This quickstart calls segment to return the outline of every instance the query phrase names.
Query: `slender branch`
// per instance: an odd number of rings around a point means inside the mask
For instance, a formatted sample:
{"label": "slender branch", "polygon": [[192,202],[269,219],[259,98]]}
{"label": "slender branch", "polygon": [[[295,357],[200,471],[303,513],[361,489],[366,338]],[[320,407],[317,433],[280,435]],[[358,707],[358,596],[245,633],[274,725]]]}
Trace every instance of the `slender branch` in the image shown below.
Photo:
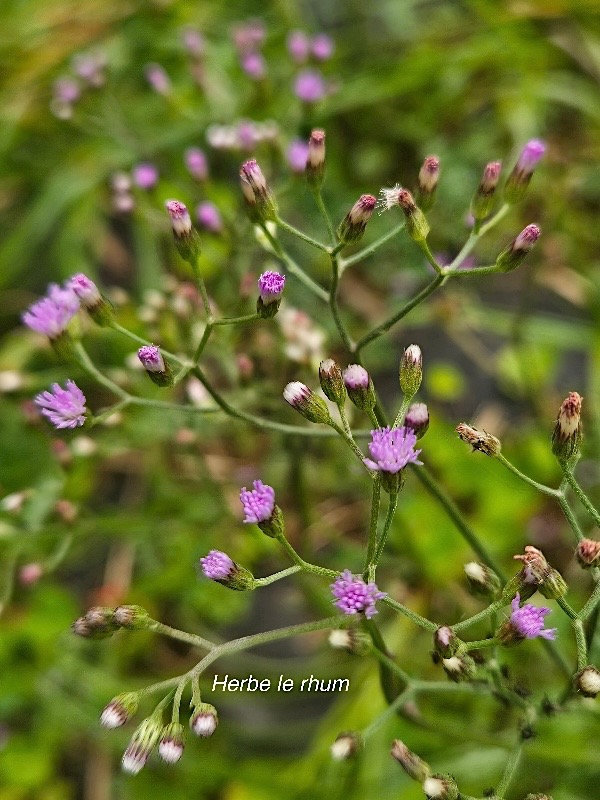
{"label": "slender branch", "polygon": [[374,580],[371,576],[371,570],[375,563],[375,556],[377,541],[377,529],[379,514],[381,487],[381,479],[378,473],[373,482],[371,508],[369,528],[367,543],[367,550],[363,574],[364,580]]}
{"label": "slender branch", "polygon": [[401,603],[388,596],[379,601],[380,602],[401,613],[408,618],[415,624],[431,632],[436,631],[438,626],[434,623],[408,608]]}
{"label": "slender branch", "polygon": [[339,282],[339,265],[337,256],[331,255],[332,277],[329,295],[329,306],[337,328],[343,343],[349,353],[353,352],[355,346],[347,331],[340,314],[337,295]]}
{"label": "slender branch", "polygon": [[386,519],[384,525],[384,527],[378,542],[374,560],[375,565],[379,562],[386,544],[389,532],[397,506],[398,500],[398,493],[389,494],[389,501]]}
{"label": "slender branch", "polygon": [[195,634],[191,634],[171,627],[155,620],[151,620],[148,624],[148,629],[174,639],[194,645],[194,646],[210,650],[214,649],[217,645]]}
{"label": "slender branch", "polygon": [[557,498],[561,495],[560,490],[552,489],[552,488],[538,482],[524,474],[509,461],[505,457],[501,452],[500,452],[495,455],[496,460],[502,464],[521,480],[544,494]]}
{"label": "slender branch", "polygon": [[340,261],[340,272],[342,273],[348,267],[363,260],[373,253],[384,244],[395,236],[405,228],[405,221],[403,220],[384,235],[379,238],[370,245],[351,256]]}
{"label": "slender branch", "polygon": [[477,232],[472,232],[468,238],[467,241],[456,257],[446,269],[448,271],[457,269],[464,261],[473,249],[481,237],[497,224],[508,212],[510,208],[509,204],[504,204],[492,218],[488,222],[481,226]]}
{"label": "slender branch", "polygon": [[600,514],[596,509],[587,496],[579,484],[569,468],[564,468],[564,476],[567,481],[582,504],[592,517],[597,525],[600,525]]}
{"label": "slender branch", "polygon": [[301,565],[295,565],[266,577],[255,579],[255,586],[260,587],[265,586],[273,583],[299,571],[303,568]]}
{"label": "slender branch", "polygon": [[277,216],[276,223],[285,230],[314,247],[325,252],[329,252],[327,246],[309,236],[278,217]]}
{"label": "slender branch", "polygon": [[313,193],[316,204],[325,224],[331,244],[334,245],[336,240],[335,235],[330,218],[324,203],[320,189],[316,189]]}
{"label": "slender branch", "polygon": [[261,225],[261,228],[276,254],[286,265],[291,273],[295,275],[309,290],[326,302],[330,299],[328,292],[319,285],[311,278],[304,271],[287,253],[282,247],[275,237],[271,233],[266,225]]}
{"label": "slender branch", "polygon": [[521,739],[511,755],[502,776],[493,796],[493,800],[504,800],[507,791],[514,776],[522,755],[523,742]]}

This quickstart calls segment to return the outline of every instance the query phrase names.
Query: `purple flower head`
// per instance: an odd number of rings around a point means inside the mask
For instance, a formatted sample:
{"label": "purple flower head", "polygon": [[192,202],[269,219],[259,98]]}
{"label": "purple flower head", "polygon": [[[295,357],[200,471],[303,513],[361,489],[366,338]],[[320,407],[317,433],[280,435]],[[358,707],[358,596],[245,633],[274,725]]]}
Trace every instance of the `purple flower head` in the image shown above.
{"label": "purple flower head", "polygon": [[138,357],[145,369],[149,372],[165,372],[165,363],[161,353],[159,347],[152,345],[144,345],[138,351]]}
{"label": "purple flower head", "polygon": [[186,206],[181,202],[177,200],[169,200],[165,202],[165,207],[170,217],[175,236],[180,237],[189,235],[192,229],[192,225],[190,216]]}
{"label": "purple flower head", "polygon": [[67,283],[67,287],[73,290],[83,305],[87,308],[93,308],[101,299],[100,293],[94,282],[81,272],[71,278]]}
{"label": "purple flower head", "polygon": [[310,52],[310,42],[307,36],[304,32],[297,30],[290,33],[287,39],[287,48],[290,55],[296,63],[303,63],[308,59]]}
{"label": "purple flower head", "polygon": [[266,63],[262,54],[258,52],[252,51],[241,54],[240,63],[243,70],[252,80],[261,80],[266,74]]}
{"label": "purple flower head", "polygon": [[261,301],[266,305],[275,302],[279,300],[283,292],[286,280],[285,276],[275,271],[266,271],[258,278],[258,285]]}
{"label": "purple flower head", "polygon": [[325,34],[322,33],[315,36],[312,41],[312,52],[315,58],[321,61],[328,60],[332,55],[335,48],[333,40]]}
{"label": "purple flower head", "polygon": [[203,151],[198,148],[189,148],[185,153],[185,164],[190,174],[197,180],[205,180],[208,176],[208,166],[206,157]]}
{"label": "purple flower head", "polygon": [[419,464],[418,456],[422,450],[414,450],[417,439],[414,431],[406,428],[386,428],[374,429],[371,433],[372,439],[368,446],[372,459],[364,459],[365,465],[371,469],[394,474],[398,472],[410,463]]}
{"label": "purple flower head", "polygon": [[520,154],[517,164],[517,169],[521,172],[528,174],[533,173],[534,169],[545,153],[546,147],[543,141],[536,139],[532,139],[525,145]]}
{"label": "purple flower head", "polygon": [[197,57],[201,57],[204,53],[205,42],[201,32],[195,28],[191,27],[185,27],[182,31],[181,35],[183,44],[186,51],[191,55]]}
{"label": "purple flower head", "polygon": [[521,232],[516,238],[513,244],[513,250],[522,250],[529,252],[537,241],[540,235],[540,230],[538,226],[534,224],[530,224],[524,229]]}
{"label": "purple flower head", "polygon": [[323,99],[326,93],[326,89],[325,82],[321,73],[316,70],[303,70],[297,76],[294,85],[294,91],[296,95],[302,102],[309,103],[315,103]]}
{"label": "purple flower head", "polygon": [[540,637],[551,640],[555,640],[557,633],[557,628],[548,629],[544,629],[544,617],[552,611],[546,607],[537,607],[531,604],[526,604],[520,608],[520,595],[517,593],[511,604],[512,612],[510,619],[511,624],[519,635],[525,638],[530,639]]}
{"label": "purple flower head", "polygon": [[219,233],[223,230],[223,225],[220,213],[218,209],[213,203],[206,201],[199,203],[196,209],[196,217],[200,225],[205,229],[214,233]]}
{"label": "purple flower head", "polygon": [[81,95],[81,89],[79,84],[75,79],[68,77],[56,79],[53,85],[53,94],[54,100],[60,103],[69,104],[75,103]]}
{"label": "purple flower head", "polygon": [[345,570],[330,587],[335,600],[334,605],[344,613],[351,616],[362,611],[368,619],[378,613],[375,607],[375,602],[387,596],[385,592],[380,592],[374,582],[367,583],[359,576],[354,576],[349,570]]}
{"label": "purple flower head", "polygon": [[232,37],[236,48],[241,52],[246,51],[259,49],[265,41],[266,35],[266,30],[263,22],[259,19],[254,19],[236,26],[233,31]]}
{"label": "purple flower head", "polygon": [[151,63],[145,66],[144,71],[146,79],[153,90],[159,94],[168,95],[171,90],[171,82],[166,70],[159,64],[155,63]]}
{"label": "purple flower head", "polygon": [[72,380],[67,380],[64,390],[58,383],[52,384],[52,390],[43,392],[36,396],[34,401],[44,416],[58,429],[73,429],[84,424],[86,417],[86,399],[83,393]]}
{"label": "purple flower head", "polygon": [[133,168],[132,173],[133,181],[138,188],[146,190],[152,189],[158,181],[159,175],[157,167],[153,164],[149,162],[142,162]]}
{"label": "purple flower head", "polygon": [[216,550],[211,550],[208,555],[200,559],[200,562],[203,574],[209,579],[217,581],[227,579],[235,569],[235,565],[231,558],[226,553]]}
{"label": "purple flower head", "polygon": [[294,173],[303,174],[306,169],[308,154],[308,143],[300,139],[293,139],[289,145],[286,152],[286,156],[288,164]]}
{"label": "purple flower head", "polygon": [[74,72],[84,81],[94,88],[98,88],[104,84],[105,78],[103,71],[106,66],[106,55],[98,50],[97,52],[78,54],[74,57],[73,64]]}
{"label": "purple flower head", "polygon": [[254,490],[248,490],[244,486],[240,492],[240,499],[242,503],[245,516],[244,522],[257,524],[268,521],[272,515],[275,507],[275,493],[272,487],[263,484],[259,479],[253,482]]}
{"label": "purple flower head", "polygon": [[369,375],[366,369],[360,365],[356,364],[351,364],[343,372],[343,378],[346,388],[353,389],[367,389],[369,385]]}
{"label": "purple flower head", "polygon": [[256,124],[249,120],[241,120],[236,127],[236,139],[237,145],[240,149],[250,151],[254,149],[258,140],[258,133]]}
{"label": "purple flower head", "polygon": [[22,315],[23,322],[33,330],[46,335],[53,340],[65,331],[69,323],[78,310],[80,305],[78,297],[71,288],[62,288],[52,283],[49,287],[48,295],[30,306],[28,310]]}

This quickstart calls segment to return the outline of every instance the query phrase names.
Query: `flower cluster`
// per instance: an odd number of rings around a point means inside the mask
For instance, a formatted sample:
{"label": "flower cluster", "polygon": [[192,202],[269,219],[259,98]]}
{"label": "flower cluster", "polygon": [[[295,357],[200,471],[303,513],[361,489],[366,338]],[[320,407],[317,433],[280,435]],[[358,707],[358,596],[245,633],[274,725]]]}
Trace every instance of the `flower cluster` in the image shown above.
{"label": "flower cluster", "polygon": [[244,512],[244,522],[255,524],[268,521],[273,513],[275,506],[275,493],[273,488],[264,484],[259,479],[253,482],[254,490],[247,490],[245,486],[240,492],[240,499],[242,503]]}
{"label": "flower cluster", "polygon": [[397,473],[409,464],[420,464],[418,457],[422,450],[414,450],[417,438],[413,430],[405,427],[391,429],[386,427],[371,431],[371,441],[368,446],[371,458],[364,459],[365,465],[370,469],[393,474]]}
{"label": "flower cluster", "polygon": [[363,613],[369,619],[378,613],[374,603],[388,595],[380,591],[374,582],[365,583],[362,577],[353,575],[349,570],[345,570],[331,585],[331,590],[335,600],[334,605],[345,614],[352,615]]}

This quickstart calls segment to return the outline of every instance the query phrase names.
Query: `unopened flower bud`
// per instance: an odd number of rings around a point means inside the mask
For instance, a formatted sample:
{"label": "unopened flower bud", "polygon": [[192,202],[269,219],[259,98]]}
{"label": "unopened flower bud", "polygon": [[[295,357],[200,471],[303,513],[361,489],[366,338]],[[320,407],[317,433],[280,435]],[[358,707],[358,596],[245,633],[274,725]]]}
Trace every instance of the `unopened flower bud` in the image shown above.
{"label": "unopened flower bud", "polygon": [[328,639],[329,643],[332,648],[345,650],[355,655],[366,655],[369,651],[369,640],[367,636],[355,628],[349,628],[347,629],[335,629],[330,632]]}
{"label": "unopened flower bud", "polygon": [[497,258],[496,263],[497,269],[503,272],[509,272],[514,270],[522,263],[537,241],[540,235],[540,230],[537,225],[531,224],[526,227],[507,248],[502,251]]}
{"label": "unopened flower bud", "polygon": [[118,607],[114,611],[114,618],[118,625],[129,630],[142,630],[147,628],[150,618],[148,612],[143,608],[137,605],[123,605]]}
{"label": "unopened flower bud", "polygon": [[195,266],[200,252],[200,239],[197,231],[193,228],[191,218],[186,206],[178,200],[168,200],[165,204],[166,209],[170,217],[176,246],[182,258],[186,261]]}
{"label": "unopened flower bud", "polygon": [[409,235],[412,239],[418,242],[424,242],[429,234],[430,227],[422,211],[416,204],[411,194],[408,190],[400,188],[397,193],[398,202],[406,218],[406,228]]}
{"label": "unopened flower bud", "polygon": [[112,699],[108,705],[104,708],[100,719],[102,726],[111,729],[124,725],[137,711],[139,701],[137,693],[130,692],[121,694]]}
{"label": "unopened flower bud", "polygon": [[259,277],[258,281],[259,297],[257,301],[257,313],[261,318],[266,319],[274,317],[279,309],[286,279],[285,276],[275,271],[266,271]]}
{"label": "unopened flower bud", "polygon": [[284,399],[304,417],[311,422],[328,424],[331,420],[330,413],[324,400],[314,393],[303,383],[296,381],[287,384],[283,393]]}
{"label": "unopened flower bud", "polygon": [[404,426],[412,430],[418,439],[422,438],[428,430],[430,420],[427,405],[423,403],[414,403],[409,407],[404,420]]}
{"label": "unopened flower bud", "polygon": [[400,740],[394,740],[392,744],[391,754],[399,763],[411,778],[421,783],[427,780],[431,775],[431,769],[429,765],[413,752]]}
{"label": "unopened flower bud", "polygon": [[308,152],[305,172],[308,185],[312,188],[316,190],[320,189],[324,179],[325,167],[325,131],[316,129],[311,132],[308,144]]}
{"label": "unopened flower bud", "polygon": [[459,655],[455,655],[448,658],[443,658],[441,663],[446,674],[452,681],[457,682],[468,681],[474,676],[476,669],[476,664],[472,657],[466,654]]}
{"label": "unopened flower bud", "polygon": [[160,738],[162,730],[162,725],[159,716],[153,715],[143,721],[133,735],[122,759],[122,768],[126,773],[135,774],[139,773],[146,763],[152,751],[158,742]]}
{"label": "unopened flower bud", "polygon": [[344,761],[356,756],[362,747],[362,738],[359,733],[352,732],[340,733],[330,748],[331,757],[336,761]]}
{"label": "unopened flower bud", "polygon": [[144,367],[148,376],[157,386],[164,387],[171,387],[174,379],[172,370],[168,362],[164,358],[158,346],[150,345],[144,345],[139,349],[137,354],[140,361]]}
{"label": "unopened flower bud", "polygon": [[100,639],[109,637],[120,627],[114,617],[114,613],[112,609],[98,606],[90,608],[84,616],[77,619],[73,624],[72,629],[75,634],[85,638]]}
{"label": "unopened flower bud", "polygon": [[425,158],[422,166],[419,172],[417,188],[417,197],[419,205],[425,213],[433,206],[440,173],[440,162],[437,156],[432,155]]}
{"label": "unopened flower bud", "polygon": [[261,169],[256,160],[252,159],[243,163],[240,172],[240,183],[246,202],[246,209],[252,222],[264,223],[269,220],[275,221],[277,217],[277,207],[273,196]]}
{"label": "unopened flower bud", "polygon": [[200,559],[200,563],[203,574],[208,578],[217,582],[231,589],[241,591],[252,590],[255,586],[255,579],[251,572],[245,568],[238,565],[225,553],[215,550],[211,550],[208,555]]}
{"label": "unopened flower bud", "polygon": [[375,393],[372,381],[366,369],[358,364],[351,364],[343,372],[343,381],[349,397],[353,404],[359,409],[367,412],[371,410],[375,407],[376,401]]}
{"label": "unopened flower bud", "polygon": [[479,430],[462,422],[457,426],[455,430],[461,440],[471,445],[473,451],[478,451],[490,456],[495,456],[501,451],[501,443],[497,438],[483,430]]}
{"label": "unopened flower bud", "polygon": [[199,703],[194,709],[193,713],[190,719],[190,727],[193,733],[199,737],[206,738],[212,736],[216,729],[218,724],[218,716],[216,708],[212,705],[208,703]]}
{"label": "unopened flower bud", "polygon": [[179,723],[171,723],[163,729],[160,740],[158,750],[160,758],[165,762],[169,764],[177,763],[182,757],[185,745],[185,736],[183,726]]}
{"label": "unopened flower bud", "polygon": [[502,165],[501,161],[495,161],[487,164],[484,170],[480,184],[475,194],[472,199],[470,210],[473,217],[477,221],[481,221],[487,218],[490,214],[493,208],[495,192],[498,184]]}
{"label": "unopened flower bud", "polygon": [[413,397],[419,389],[422,381],[422,354],[419,346],[412,344],[404,351],[400,365],[399,374],[399,382],[402,393],[407,397]]}
{"label": "unopened flower bud", "polygon": [[362,195],[356,202],[338,227],[337,234],[340,241],[345,245],[354,243],[359,241],[364,234],[367,224],[371,217],[377,203],[376,197],[369,195]]}
{"label": "unopened flower bud", "polygon": [[[498,596],[501,585],[499,577],[487,566],[477,562],[469,562],[464,566],[464,570],[470,591],[475,595],[489,599],[494,599]],[[513,592],[511,598],[513,597],[515,592]]]}
{"label": "unopened flower bud", "polygon": [[436,652],[440,654],[443,658],[448,658],[455,653],[459,643],[456,635],[450,626],[440,626],[435,632],[433,638],[434,645]]}
{"label": "unopened flower bud", "polygon": [[326,359],[320,362],[319,371],[319,380],[323,392],[328,399],[340,407],[344,404],[347,394],[342,372],[338,364],[332,359]]}
{"label": "unopened flower bud", "polygon": [[101,326],[106,326],[110,325],[114,318],[114,311],[111,303],[101,295],[97,287],[94,282],[81,272],[71,278],[68,285],[75,293],[94,321]]}
{"label": "unopened flower bud", "polygon": [[567,461],[578,455],[583,437],[581,418],[582,402],[583,398],[576,392],[571,392],[561,405],[552,435],[552,451],[559,461]]}
{"label": "unopened flower bud", "polygon": [[600,563],[600,541],[589,539],[582,539],[578,544],[575,553],[578,563],[585,569],[589,569],[598,566]]}
{"label": "unopened flower bud", "polygon": [[519,158],[508,179],[504,188],[504,201],[510,204],[514,204],[518,202],[523,198],[525,194],[536,166],[545,153],[545,144],[540,140],[535,139],[529,141],[525,146],[521,152]]}
{"label": "unopened flower bud", "polygon": [[581,670],[575,675],[574,684],[577,691],[584,696],[595,698],[600,692],[600,671],[592,665],[588,665]]}
{"label": "unopened flower bud", "polygon": [[428,800],[458,800],[459,796],[459,790],[454,778],[450,775],[435,774],[425,779],[422,788]]}

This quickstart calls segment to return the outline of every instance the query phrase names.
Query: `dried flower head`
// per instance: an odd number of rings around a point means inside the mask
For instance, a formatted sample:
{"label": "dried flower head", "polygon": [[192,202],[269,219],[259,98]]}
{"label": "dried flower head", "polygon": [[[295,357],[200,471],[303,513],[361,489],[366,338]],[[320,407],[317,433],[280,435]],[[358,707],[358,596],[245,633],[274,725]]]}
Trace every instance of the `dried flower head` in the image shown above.
{"label": "dried flower head", "polygon": [[458,434],[460,439],[471,445],[473,451],[478,451],[490,456],[495,456],[501,451],[501,443],[497,438],[483,430],[479,430],[462,422],[457,426],[455,430]]}
{"label": "dried flower head", "polygon": [[552,449],[557,458],[564,461],[571,459],[579,452],[583,436],[583,427],[581,421],[582,402],[583,398],[576,392],[571,392],[561,405],[552,435]]}

